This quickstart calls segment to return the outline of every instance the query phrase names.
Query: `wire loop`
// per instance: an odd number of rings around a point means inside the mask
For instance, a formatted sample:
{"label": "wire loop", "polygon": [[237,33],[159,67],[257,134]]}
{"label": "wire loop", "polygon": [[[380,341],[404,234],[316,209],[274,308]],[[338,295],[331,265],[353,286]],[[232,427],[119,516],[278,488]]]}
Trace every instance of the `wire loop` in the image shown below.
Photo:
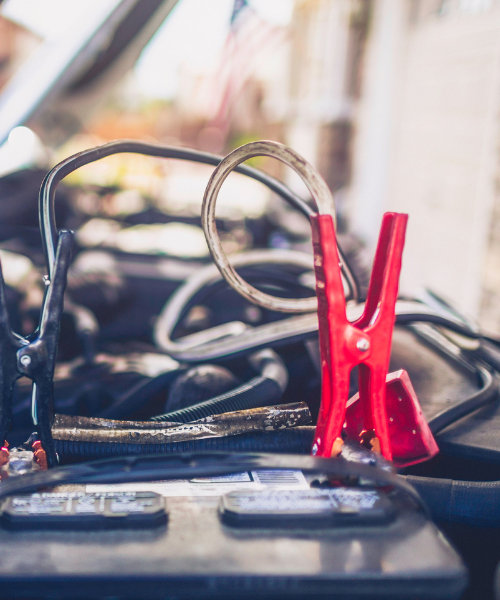
{"label": "wire loop", "polygon": [[257,156],[267,156],[275,158],[293,169],[304,181],[317,205],[319,214],[331,215],[335,228],[336,224],[335,206],[331,192],[320,175],[306,160],[293,150],[279,143],[271,141],[258,141],[241,146],[226,156],[214,171],[210,179],[205,192],[202,207],[202,224],[211,255],[220,272],[229,285],[245,298],[253,303],[268,309],[282,312],[293,313],[313,312],[317,310],[317,298],[288,299],[275,297],[260,291],[249,284],[239,276],[231,265],[223,249],[217,232],[215,216],[215,208],[218,195],[222,185],[230,173],[244,161]]}

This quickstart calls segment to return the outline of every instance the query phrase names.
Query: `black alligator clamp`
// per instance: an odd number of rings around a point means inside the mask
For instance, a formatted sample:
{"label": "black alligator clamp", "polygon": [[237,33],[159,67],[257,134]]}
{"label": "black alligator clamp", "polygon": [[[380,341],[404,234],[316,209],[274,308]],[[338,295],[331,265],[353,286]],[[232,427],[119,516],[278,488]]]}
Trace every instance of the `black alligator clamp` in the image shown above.
{"label": "black alligator clamp", "polygon": [[31,335],[24,337],[12,331],[7,310],[4,282],[0,266],[0,444],[4,441],[11,422],[13,394],[13,387],[16,380],[24,375],[33,381],[32,404],[32,416],[39,440],[32,445],[36,455],[41,455],[49,468],[57,465],[58,461],[51,431],[54,413],[53,406],[53,379],[61,318],[68,271],[70,265],[73,242],[73,232],[63,230],[58,235],[56,255],[50,280],[46,279],[46,289],[38,328]]}

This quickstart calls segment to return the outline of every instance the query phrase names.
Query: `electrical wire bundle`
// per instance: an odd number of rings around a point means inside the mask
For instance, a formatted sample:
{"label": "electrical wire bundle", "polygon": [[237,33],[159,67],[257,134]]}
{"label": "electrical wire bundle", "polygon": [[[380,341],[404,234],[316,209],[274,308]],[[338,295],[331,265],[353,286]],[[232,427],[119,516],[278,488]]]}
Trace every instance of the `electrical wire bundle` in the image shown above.
{"label": "electrical wire bundle", "polygon": [[[250,363],[259,364],[256,377],[230,391],[196,405],[155,417],[156,421],[186,421],[236,409],[245,409],[278,402],[286,387],[286,369],[276,354],[267,354],[268,358],[263,362],[254,357],[262,350],[317,338],[317,321],[314,297],[300,301],[299,315],[253,327],[241,322],[231,322],[179,339],[172,340],[172,334],[181,317],[213,286],[223,281],[215,267],[211,265],[200,269],[171,297],[155,324],[154,337],[156,344],[173,358],[189,365],[250,356]],[[448,408],[429,423],[435,433],[495,397],[497,388],[493,361],[484,346],[483,338],[477,328],[435,295],[428,294],[427,302],[411,300],[399,300],[396,310],[396,323],[408,326],[417,334],[442,352],[448,347],[448,356],[462,365],[466,362],[476,374],[482,389],[470,398]],[[115,142],[74,155],[53,168],[45,178],[40,191],[40,222],[49,276],[53,273],[57,232],[54,204],[57,185],[67,175],[82,166],[116,153],[129,152],[166,158],[180,159],[215,165],[220,164],[220,157],[197,151],[125,140]],[[288,265],[307,271],[312,268],[312,256],[289,250],[262,250],[240,253],[231,259],[236,268],[265,264]],[[313,213],[307,203],[278,181],[253,168],[238,165],[235,170],[261,182],[307,217]],[[358,282],[341,250],[342,270],[347,292],[349,318],[354,319],[362,308],[361,295]]]}
{"label": "electrical wire bundle", "polygon": [[[95,475],[108,482],[121,461],[138,461],[129,475],[116,471],[116,482],[151,477],[153,463],[167,476],[175,454],[198,453],[204,456],[219,452],[241,453],[238,471],[254,452],[309,454],[314,434],[315,402],[304,403],[296,383],[295,363],[289,361],[291,349],[307,359],[318,392],[320,366],[317,360],[318,319],[313,289],[313,255],[292,250],[261,249],[243,252],[226,259],[207,234],[211,253],[227,263],[221,272],[215,264],[199,267],[171,296],[153,325],[154,354],[172,361],[168,367],[104,406],[83,416],[56,415],[42,441],[51,435],[54,451],[50,464],[86,461],[97,458],[108,459],[109,470],[94,471],[83,465],[53,470],[54,476],[35,474],[29,478],[47,483],[56,480],[83,481]],[[434,435],[497,399],[500,364],[500,340],[483,334],[476,326],[438,296],[429,292],[416,299],[400,298],[396,306],[396,323],[478,385],[472,394],[458,401],[454,399],[427,421]],[[221,158],[210,154],[131,141],[119,141],[75,155],[58,164],[45,178],[40,191],[39,215],[48,275],[47,296],[42,307],[40,343],[51,316],[47,304],[54,282],[62,277],[57,248],[66,239],[65,261],[68,266],[68,235],[57,231],[54,205],[57,185],[67,174],[84,165],[121,151],[219,165]],[[500,499],[500,482],[471,482],[415,475],[409,470],[398,479],[392,476],[390,485],[411,490],[410,482],[424,499],[436,519],[487,526],[499,526],[494,508]],[[220,292],[231,292],[235,280],[237,291],[250,301],[269,291],[284,297],[273,303],[259,306],[261,317],[257,321],[218,318],[215,325],[187,335],[183,323],[194,307],[216,301]],[[78,305],[77,296],[68,306],[85,350],[84,364],[76,366],[74,372],[96,380],[140,360],[132,357],[99,355],[99,324],[87,307]],[[25,371],[34,380],[33,413],[38,431],[50,412],[49,398],[42,414],[37,409],[45,380],[36,374],[36,331],[34,337],[18,338],[20,356],[32,356],[32,364],[22,363],[14,377]],[[364,297],[356,277],[344,253],[339,249],[348,320],[355,321],[363,311]],[[234,170],[259,181],[308,218],[313,214],[310,205],[272,177],[239,164]],[[145,418],[134,417],[153,395],[168,389],[168,402],[162,406],[151,407]],[[360,474],[359,465],[344,458],[334,470],[355,478]],[[205,231],[215,231],[215,218],[206,196],[202,210]],[[227,460],[216,454],[203,473],[234,472],[236,462],[226,471],[213,467],[215,462]],[[40,451],[40,441],[33,435],[25,447]],[[150,346],[142,362],[153,359]],[[9,493],[7,483],[2,481],[2,493]],[[295,464],[292,459],[284,457],[284,464]],[[285,306],[291,316],[279,313]],[[149,459],[132,458],[147,454]],[[4,353],[3,370],[8,358]]]}

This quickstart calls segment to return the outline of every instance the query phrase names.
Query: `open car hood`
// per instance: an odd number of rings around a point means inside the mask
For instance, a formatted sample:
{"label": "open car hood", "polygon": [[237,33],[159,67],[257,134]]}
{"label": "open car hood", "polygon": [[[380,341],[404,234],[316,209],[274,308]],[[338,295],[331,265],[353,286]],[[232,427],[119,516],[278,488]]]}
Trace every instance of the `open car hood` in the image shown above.
{"label": "open car hood", "polygon": [[116,0],[105,5],[85,24],[73,32],[71,38],[43,44],[18,71],[4,89],[0,97],[0,145],[4,142],[13,128],[22,125],[33,127],[47,144],[55,146],[63,142],[79,129],[83,120],[107,94],[138,58],[142,50],[179,0]]}

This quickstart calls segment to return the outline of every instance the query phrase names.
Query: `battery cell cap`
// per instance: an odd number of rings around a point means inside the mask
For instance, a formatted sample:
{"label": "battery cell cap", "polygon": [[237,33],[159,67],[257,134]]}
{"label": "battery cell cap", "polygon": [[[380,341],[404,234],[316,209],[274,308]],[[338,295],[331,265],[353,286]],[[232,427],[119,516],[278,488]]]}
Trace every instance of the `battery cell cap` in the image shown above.
{"label": "battery cell cap", "polygon": [[219,509],[221,517],[225,523],[238,526],[266,527],[273,526],[289,526],[293,524],[298,527],[316,525],[326,527],[387,524],[395,519],[395,510],[392,502],[386,494],[376,489],[339,487],[327,489],[256,491],[238,491],[229,493],[222,497]]}
{"label": "battery cell cap", "polygon": [[164,497],[153,492],[100,492],[96,493],[74,492],[64,492],[60,493],[40,493],[12,496],[7,498],[2,507],[0,521],[5,528],[22,530],[45,529],[83,529],[87,530],[145,528],[160,526],[167,522],[166,503]]}

